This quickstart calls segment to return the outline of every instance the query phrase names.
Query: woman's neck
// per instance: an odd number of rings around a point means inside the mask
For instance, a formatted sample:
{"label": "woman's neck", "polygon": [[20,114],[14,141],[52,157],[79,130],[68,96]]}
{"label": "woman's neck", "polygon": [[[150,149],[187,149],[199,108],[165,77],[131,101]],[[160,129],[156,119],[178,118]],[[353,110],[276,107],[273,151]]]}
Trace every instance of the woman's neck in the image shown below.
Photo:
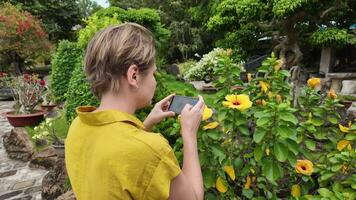
{"label": "woman's neck", "polygon": [[106,94],[101,98],[101,102],[100,105],[96,110],[96,111],[109,110],[117,110],[132,114],[136,111],[136,104],[134,100],[131,99],[133,98],[126,97],[123,95],[119,95],[115,96],[111,94]]}

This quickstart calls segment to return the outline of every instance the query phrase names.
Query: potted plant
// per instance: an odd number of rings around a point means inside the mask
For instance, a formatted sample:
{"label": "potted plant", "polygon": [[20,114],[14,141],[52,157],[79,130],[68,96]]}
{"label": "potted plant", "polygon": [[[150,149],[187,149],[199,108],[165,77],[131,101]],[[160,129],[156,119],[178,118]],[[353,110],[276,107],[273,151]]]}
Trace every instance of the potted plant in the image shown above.
{"label": "potted plant", "polygon": [[3,72],[0,72],[0,100],[7,100],[12,99],[14,94],[13,90],[9,87],[8,83],[9,78],[10,78],[8,74]]}
{"label": "potted plant", "polygon": [[[40,143],[45,144],[51,144],[55,151],[58,157],[64,157],[64,149],[65,151],[64,144],[64,140],[60,138],[57,134],[57,129],[56,131],[53,121],[56,120],[52,118],[48,118],[38,126],[37,125],[34,129],[36,133],[31,137],[36,141],[36,144]],[[42,142],[45,140],[47,142]]]}
{"label": "potted plant", "polygon": [[52,94],[51,90],[47,87],[43,95],[43,101],[41,105],[42,110],[46,111],[48,113],[46,114],[51,114],[53,110],[57,105],[54,100],[53,94]]}
{"label": "potted plant", "polygon": [[38,75],[32,74],[34,75],[24,74],[26,75],[16,77],[12,77],[7,80],[7,83],[14,89],[13,97],[15,101],[14,111],[11,111],[4,114],[7,118],[10,124],[15,127],[31,126],[36,125],[43,119],[45,112],[42,110],[36,110],[35,108],[39,102],[45,88],[45,81],[38,78]]}

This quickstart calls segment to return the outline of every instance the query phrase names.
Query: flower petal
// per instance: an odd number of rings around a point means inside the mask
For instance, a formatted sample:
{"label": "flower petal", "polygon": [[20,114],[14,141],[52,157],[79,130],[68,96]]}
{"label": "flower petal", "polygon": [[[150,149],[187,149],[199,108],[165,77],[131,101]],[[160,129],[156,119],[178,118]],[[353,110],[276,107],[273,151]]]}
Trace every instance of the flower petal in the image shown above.
{"label": "flower petal", "polygon": [[217,190],[221,193],[225,193],[228,189],[227,184],[221,177],[217,177],[219,178],[216,180],[215,186]]}
{"label": "flower petal", "polygon": [[350,145],[351,146],[349,141],[347,140],[342,140],[338,142],[337,144],[337,148],[340,152],[341,151],[347,146]]}
{"label": "flower petal", "polygon": [[291,195],[294,197],[300,197],[301,195],[301,188],[299,184],[294,184],[291,189]]}
{"label": "flower petal", "polygon": [[224,171],[228,174],[232,181],[233,180],[234,181],[236,177],[235,176],[235,172],[233,166],[225,166],[224,169]]}
{"label": "flower petal", "polygon": [[216,128],[219,124],[218,122],[212,122],[208,124],[203,127],[203,130],[212,129]]}

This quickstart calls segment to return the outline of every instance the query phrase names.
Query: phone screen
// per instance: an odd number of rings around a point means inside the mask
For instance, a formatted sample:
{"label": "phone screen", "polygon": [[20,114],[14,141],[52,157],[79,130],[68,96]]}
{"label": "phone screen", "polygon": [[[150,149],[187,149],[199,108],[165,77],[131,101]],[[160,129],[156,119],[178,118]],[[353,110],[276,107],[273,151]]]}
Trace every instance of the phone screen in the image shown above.
{"label": "phone screen", "polygon": [[199,101],[197,100],[199,99],[195,98],[184,96],[175,95],[172,100],[170,104],[169,111],[172,111],[176,113],[176,114],[180,114],[182,110],[186,104],[189,104],[193,106]]}

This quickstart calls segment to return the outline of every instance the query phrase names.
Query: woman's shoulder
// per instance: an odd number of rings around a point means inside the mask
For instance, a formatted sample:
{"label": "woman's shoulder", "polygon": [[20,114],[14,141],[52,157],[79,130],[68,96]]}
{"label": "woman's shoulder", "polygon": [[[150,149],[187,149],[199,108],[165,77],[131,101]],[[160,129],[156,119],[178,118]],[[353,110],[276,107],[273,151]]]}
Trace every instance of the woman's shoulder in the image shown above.
{"label": "woman's shoulder", "polygon": [[157,133],[149,132],[142,130],[140,130],[140,134],[135,135],[135,138],[140,142],[145,145],[145,146],[156,154],[160,156],[164,155],[172,151],[172,149],[168,142],[161,134]]}

